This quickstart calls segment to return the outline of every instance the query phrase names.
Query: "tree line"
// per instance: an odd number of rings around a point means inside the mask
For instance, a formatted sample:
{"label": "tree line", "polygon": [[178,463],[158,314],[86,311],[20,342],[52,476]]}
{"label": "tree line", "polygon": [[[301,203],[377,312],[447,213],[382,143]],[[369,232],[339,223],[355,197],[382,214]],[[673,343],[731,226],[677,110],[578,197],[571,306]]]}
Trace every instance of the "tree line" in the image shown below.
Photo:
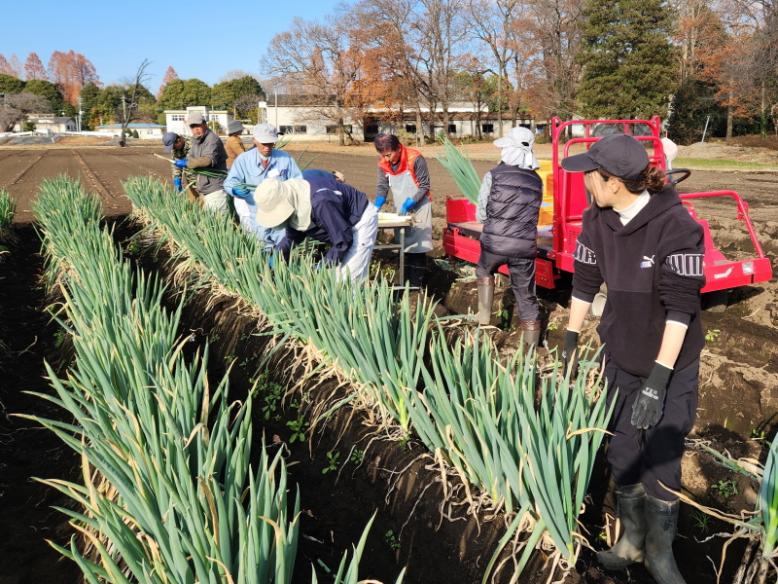
{"label": "tree line", "polygon": [[227,73],[221,81],[211,86],[197,78],[181,80],[170,65],[156,96],[147,87],[148,76],[145,72],[149,63],[145,60],[131,79],[124,83],[103,85],[93,64],[83,55],[72,50],[65,52],[54,51],[46,68],[37,53],[30,53],[23,65],[16,56],[7,57],[0,55],[0,131],[7,131],[31,113],[52,113],[59,116],[75,117],[80,109],[82,113],[82,129],[89,130],[104,124],[120,123],[124,128],[132,121],[165,122],[163,111],[167,109],[183,109],[192,105],[204,105],[216,109],[229,109],[236,118],[257,122],[257,102],[265,97],[259,80],[244,72],[234,71]]}
{"label": "tree line", "polygon": [[497,134],[524,119],[546,120],[553,116],[570,117],[640,118],[658,115],[667,120],[670,135],[681,142],[699,141],[704,127],[718,134],[778,132],[778,0],[359,0],[343,5],[320,21],[296,19],[288,29],[274,37],[262,62],[264,72],[283,93],[296,92],[329,115],[335,124],[358,118],[380,106],[386,107],[385,121],[415,114],[418,141],[435,138],[435,127],[448,127],[452,103],[463,100],[473,104],[479,117],[482,105],[499,112]]}
{"label": "tree line", "polygon": [[237,118],[256,121],[258,101],[266,96],[263,88],[308,104],[311,115],[328,118],[339,127],[342,140],[350,120],[361,120],[368,116],[391,123],[413,118],[418,142],[436,138],[436,128],[447,128],[453,118],[452,103],[465,101],[473,105],[477,134],[488,108],[498,135],[524,119],[544,121],[551,117],[638,118],[660,115],[667,123],[670,136],[683,143],[698,141],[703,132],[729,137],[745,133],[778,134],[778,0],[351,0],[321,20],[295,19],[288,29],[275,35],[260,61],[266,80],[261,83],[251,75],[234,70],[212,87],[198,79],[180,79],[170,66],[156,96],[137,77],[132,82],[103,86],[92,63],[81,53],[54,51],[46,68],[34,52],[22,64],[17,57],[0,57],[0,128],[6,128],[29,111],[50,111],[74,116],[80,98],[84,129],[123,120],[128,91],[136,95],[134,117],[162,121],[161,111],[195,105],[231,110]]}

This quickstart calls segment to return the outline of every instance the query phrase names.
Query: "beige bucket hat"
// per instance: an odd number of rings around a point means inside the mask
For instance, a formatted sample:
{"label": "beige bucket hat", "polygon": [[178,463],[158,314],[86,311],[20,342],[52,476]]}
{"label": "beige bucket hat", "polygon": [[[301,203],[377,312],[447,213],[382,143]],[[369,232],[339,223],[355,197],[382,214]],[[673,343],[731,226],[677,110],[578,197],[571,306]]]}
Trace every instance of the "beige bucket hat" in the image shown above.
{"label": "beige bucket hat", "polygon": [[284,181],[269,178],[264,180],[256,189],[254,198],[257,208],[257,223],[266,228],[276,227],[288,220],[291,227],[300,231],[305,231],[310,227],[311,219],[311,208],[310,187],[307,181],[300,179],[291,179]]}

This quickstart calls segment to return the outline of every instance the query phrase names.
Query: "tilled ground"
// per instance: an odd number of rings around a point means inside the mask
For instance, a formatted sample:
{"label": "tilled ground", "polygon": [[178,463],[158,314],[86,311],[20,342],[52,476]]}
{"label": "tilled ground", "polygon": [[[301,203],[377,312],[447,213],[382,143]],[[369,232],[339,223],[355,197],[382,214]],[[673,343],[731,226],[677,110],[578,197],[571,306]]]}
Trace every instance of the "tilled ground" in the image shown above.
{"label": "tilled ground", "polygon": [[[702,321],[710,342],[703,353],[700,383],[700,405],[695,432],[695,438],[712,441],[714,446],[727,449],[735,456],[759,456],[762,443],[751,438],[772,437],[778,425],[778,283],[774,280],[769,283],[736,291],[729,299],[729,308],[724,312],[705,312]],[[64,173],[80,177],[87,186],[103,198],[106,215],[123,215],[131,209],[120,182],[130,176],[150,173],[161,178],[169,178],[169,164],[152,154],[162,154],[162,148],[142,147],[119,148],[113,147],[72,148],[49,148],[12,149],[0,148],[0,186],[7,187],[19,205],[15,221],[26,224],[33,219],[32,206],[41,179]],[[678,186],[681,191],[735,190],[748,201],[752,221],[765,252],[773,258],[774,272],[778,274],[778,172],[694,171],[689,179]],[[705,502],[734,510],[753,507],[756,495],[746,480],[739,479],[736,495],[727,495],[719,485],[731,478],[706,457],[691,451],[684,461],[684,484],[691,493]],[[748,235],[732,204],[717,200],[696,204],[697,212],[710,222],[715,242],[726,255],[754,254]],[[292,151],[311,167],[341,170],[349,183],[372,195],[376,179],[376,158],[362,150],[354,154]],[[475,287],[473,282],[461,281],[451,286],[451,277],[436,269],[431,275],[432,285],[452,313],[475,309]],[[433,189],[435,235],[440,256],[440,235],[445,227],[445,201],[448,196],[458,196],[455,185],[436,160],[430,160]],[[565,294],[544,294],[551,327],[549,338],[552,346],[558,342],[567,317]],[[516,333],[509,330],[501,334],[506,346],[516,346]],[[476,168],[481,174],[492,167],[493,163],[476,161]]]}

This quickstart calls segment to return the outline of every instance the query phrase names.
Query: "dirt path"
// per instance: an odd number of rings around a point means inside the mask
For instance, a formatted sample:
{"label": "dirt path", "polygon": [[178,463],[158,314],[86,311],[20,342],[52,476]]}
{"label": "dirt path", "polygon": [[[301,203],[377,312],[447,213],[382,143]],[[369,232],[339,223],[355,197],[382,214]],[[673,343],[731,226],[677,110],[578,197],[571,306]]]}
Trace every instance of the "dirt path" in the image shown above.
{"label": "dirt path", "polygon": [[39,398],[23,393],[30,391],[50,393],[49,385],[45,378],[44,359],[57,359],[56,339],[63,338],[56,333],[57,327],[43,311],[45,300],[39,282],[42,265],[37,237],[30,226],[18,230],[18,242],[0,265],[0,377],[0,499],[0,580],[2,584],[30,584],[40,582],[55,584],[74,584],[78,570],[75,564],[63,558],[46,543],[47,538],[66,546],[71,533],[65,516],[51,507],[55,505],[69,507],[70,501],[58,492],[35,481],[33,477],[67,479],[77,476],[78,460],[55,435],[32,422],[10,416],[15,413],[33,413],[39,416],[61,419],[61,410]]}

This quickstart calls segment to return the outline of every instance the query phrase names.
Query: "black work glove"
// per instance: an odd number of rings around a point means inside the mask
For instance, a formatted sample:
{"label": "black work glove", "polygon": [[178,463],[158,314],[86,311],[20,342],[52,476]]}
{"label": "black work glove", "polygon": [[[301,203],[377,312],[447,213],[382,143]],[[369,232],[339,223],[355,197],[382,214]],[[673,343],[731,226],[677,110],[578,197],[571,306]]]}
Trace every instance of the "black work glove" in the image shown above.
{"label": "black work glove", "polygon": [[579,333],[568,329],[565,334],[562,354],[563,366],[563,372],[566,376],[569,370],[571,379],[577,375],[578,369],[578,345]]}
{"label": "black work glove", "polygon": [[632,409],[631,424],[638,429],[645,430],[657,424],[662,417],[667,386],[673,370],[656,362],[649,376],[640,388],[639,393]]}

